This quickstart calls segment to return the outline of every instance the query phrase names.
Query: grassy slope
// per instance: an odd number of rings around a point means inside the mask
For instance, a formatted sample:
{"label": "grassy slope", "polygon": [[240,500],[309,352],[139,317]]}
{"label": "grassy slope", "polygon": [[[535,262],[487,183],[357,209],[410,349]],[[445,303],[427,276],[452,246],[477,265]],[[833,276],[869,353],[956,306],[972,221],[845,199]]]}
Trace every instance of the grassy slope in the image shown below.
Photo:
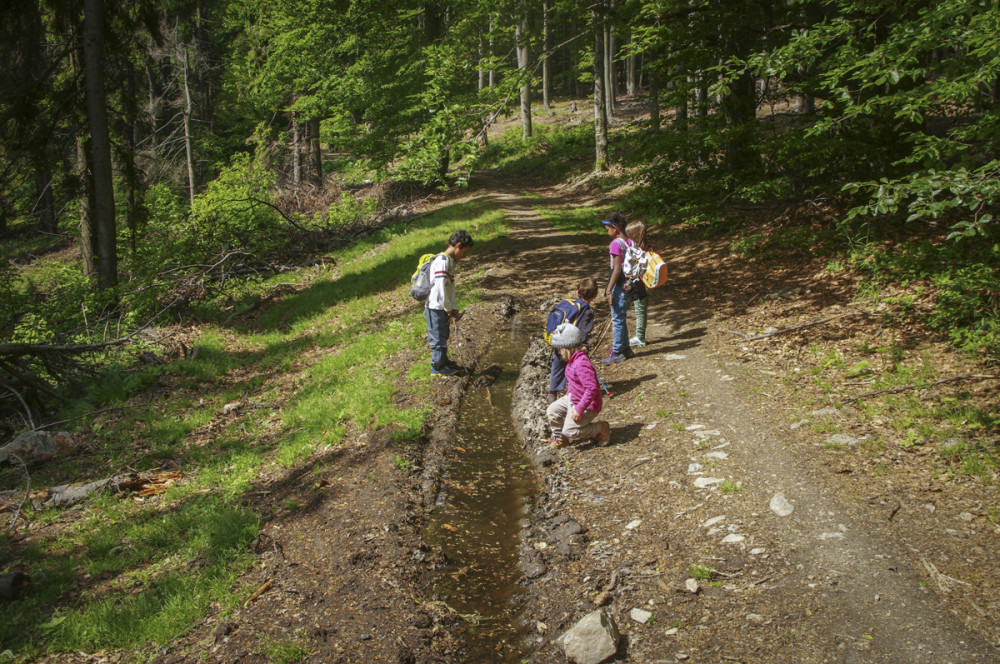
{"label": "grassy slope", "polygon": [[[399,444],[419,437],[430,408],[419,399],[430,376],[425,362],[415,360],[403,376],[396,358],[423,357],[423,317],[408,295],[407,283],[419,254],[441,249],[452,231],[464,227],[482,244],[501,236],[504,217],[478,201],[445,208],[413,224],[391,228],[334,256],[336,266],[277,276],[271,281],[299,284],[253,320],[202,326],[189,359],[142,371],[143,381],[129,381],[116,396],[105,390],[99,400],[116,409],[77,421],[73,433],[79,445],[93,453],[34,470],[34,487],[107,476],[116,469],[177,468],[184,478],[159,496],[143,501],[108,494],[88,501],[80,512],[51,509],[24,515],[18,530],[29,535],[19,542],[8,538],[2,543],[8,568],[30,572],[35,586],[25,599],[0,605],[0,652],[8,650],[16,660],[48,652],[132,648],[151,642],[162,643],[187,630],[212,602],[234,607],[253,589],[233,587],[253,558],[247,547],[259,530],[259,515],[246,506],[260,475],[297,465],[314,453],[340,444],[346,433],[389,427]],[[412,407],[399,409],[400,389],[409,393]],[[225,404],[241,402],[246,406],[227,413]]]}

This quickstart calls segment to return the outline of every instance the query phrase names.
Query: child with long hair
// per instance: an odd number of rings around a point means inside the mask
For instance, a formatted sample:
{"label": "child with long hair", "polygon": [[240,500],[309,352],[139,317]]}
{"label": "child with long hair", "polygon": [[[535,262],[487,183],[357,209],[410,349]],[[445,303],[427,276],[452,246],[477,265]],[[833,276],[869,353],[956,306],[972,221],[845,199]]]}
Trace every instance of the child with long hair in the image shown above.
{"label": "child with long hair", "polygon": [[584,339],[579,329],[570,323],[561,323],[552,334],[551,343],[566,363],[565,375],[567,383],[566,394],[551,404],[547,410],[547,417],[553,435],[549,442],[550,447],[561,447],[572,441],[591,439],[603,444],[610,440],[610,426],[606,421],[592,422],[603,408],[602,393],[594,367],[582,345]]}
{"label": "child with long hair", "polygon": [[[640,279],[637,283],[633,284],[633,291],[629,298],[633,303],[635,318],[635,336],[629,339],[629,346],[634,347],[642,347],[646,346],[647,309],[649,298],[648,290]],[[626,227],[626,235],[633,245],[644,251],[648,250],[645,225],[642,221],[636,220],[629,223]]]}

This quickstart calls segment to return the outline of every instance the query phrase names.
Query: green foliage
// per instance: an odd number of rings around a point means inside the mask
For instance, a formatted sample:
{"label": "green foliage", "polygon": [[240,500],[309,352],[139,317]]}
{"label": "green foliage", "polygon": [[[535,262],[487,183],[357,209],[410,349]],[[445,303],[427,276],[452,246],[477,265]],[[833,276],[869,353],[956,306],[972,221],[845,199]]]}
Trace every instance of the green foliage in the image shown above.
{"label": "green foliage", "polygon": [[538,125],[534,126],[533,135],[527,139],[522,138],[520,127],[512,127],[498,137],[493,138],[479,160],[480,165],[514,173],[527,174],[553,179],[561,179],[589,171],[593,163],[593,127],[583,124],[561,125]]}

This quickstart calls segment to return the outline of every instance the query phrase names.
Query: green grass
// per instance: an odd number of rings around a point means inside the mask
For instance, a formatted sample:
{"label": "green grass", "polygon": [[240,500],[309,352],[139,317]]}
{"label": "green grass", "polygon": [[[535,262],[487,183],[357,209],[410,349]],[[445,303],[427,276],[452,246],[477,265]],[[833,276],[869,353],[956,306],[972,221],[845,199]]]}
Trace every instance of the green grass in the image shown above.
{"label": "green grass", "polygon": [[[96,494],[85,505],[82,519],[75,520],[64,510],[49,510],[21,517],[49,529],[13,551],[10,539],[0,540],[5,554],[30,566],[34,586],[26,598],[0,604],[0,653],[8,649],[15,660],[34,659],[50,653],[139,648],[167,642],[190,629],[213,601],[230,608],[242,600],[239,577],[254,562],[248,546],[259,532],[261,516],[245,507],[262,471],[300,464],[320,449],[338,445],[347,431],[384,429],[399,443],[420,439],[430,406],[397,407],[399,390],[427,394],[429,363],[418,359],[403,375],[393,359],[401,353],[424,355],[422,310],[416,304],[391,317],[381,313],[387,299],[408,301],[409,278],[419,254],[443,248],[453,229],[467,228],[476,240],[472,255],[502,237],[506,219],[482,199],[445,209],[408,226],[399,225],[335,254],[336,263],[317,278],[314,270],[286,274],[269,281],[299,282],[307,287],[275,299],[250,323],[203,325],[187,358],[82,392],[63,415],[79,416],[100,404],[116,409],[76,420],[74,431],[87,436],[94,458],[53,463],[32,473],[33,488],[77,479],[84,465],[101,478],[120,468],[154,469],[167,459],[183,472],[183,480],[147,502]],[[310,655],[302,639],[274,641],[267,649],[271,661],[296,662]],[[475,299],[474,278],[459,264],[461,307]],[[277,506],[291,512],[301,505],[296,498],[284,498]],[[226,413],[222,406],[246,401],[257,406]],[[166,379],[174,389],[145,392]],[[406,472],[409,462],[401,456],[397,467]]]}

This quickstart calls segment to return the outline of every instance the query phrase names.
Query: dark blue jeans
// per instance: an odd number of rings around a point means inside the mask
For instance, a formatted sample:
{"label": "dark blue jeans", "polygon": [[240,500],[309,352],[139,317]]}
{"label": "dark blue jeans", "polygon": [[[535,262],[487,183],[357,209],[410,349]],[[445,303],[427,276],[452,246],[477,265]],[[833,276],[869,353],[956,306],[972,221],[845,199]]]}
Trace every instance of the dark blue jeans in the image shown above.
{"label": "dark blue jeans", "polygon": [[628,305],[624,289],[620,281],[612,288],[611,295],[612,343],[612,355],[625,355],[629,348],[629,337],[626,316]]}
{"label": "dark blue jeans", "polygon": [[561,359],[557,351],[554,349],[552,355],[550,375],[549,393],[556,393],[566,389],[566,381],[565,376],[566,362]]}
{"label": "dark blue jeans", "polygon": [[447,359],[447,343],[450,336],[450,330],[449,319],[446,311],[426,308],[425,315],[427,326],[427,333],[431,350],[431,366],[436,369],[442,369]]}

